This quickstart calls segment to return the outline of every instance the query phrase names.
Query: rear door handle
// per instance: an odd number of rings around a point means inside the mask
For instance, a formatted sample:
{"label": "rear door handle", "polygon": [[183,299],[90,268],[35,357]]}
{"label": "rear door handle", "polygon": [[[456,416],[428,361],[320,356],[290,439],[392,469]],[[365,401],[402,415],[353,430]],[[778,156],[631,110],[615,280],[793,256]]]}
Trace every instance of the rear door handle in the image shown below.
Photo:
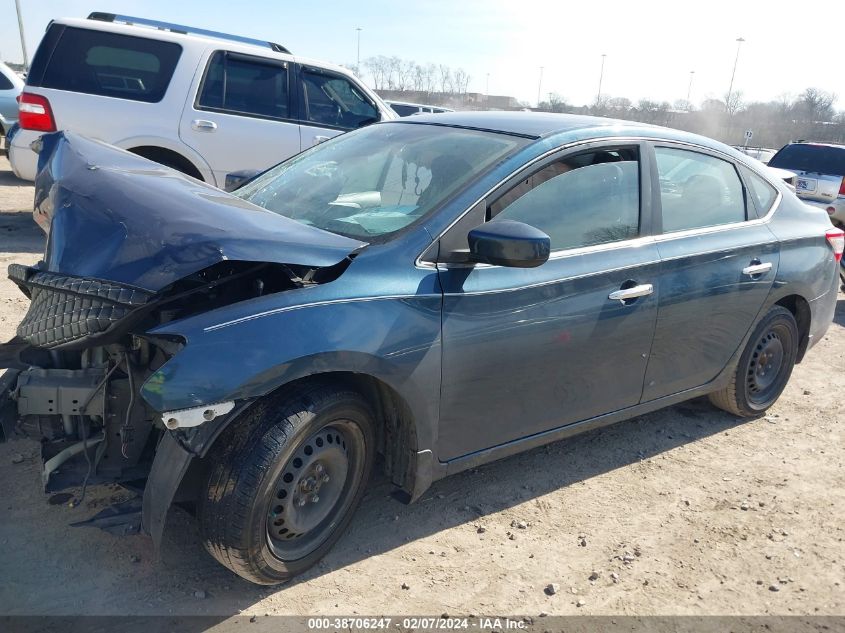
{"label": "rear door handle", "polygon": [[316,135],[318,136],[314,136],[314,145],[319,144],[328,140],[332,137],[328,137],[330,136]]}
{"label": "rear door handle", "polygon": [[191,124],[192,128],[197,131],[208,132],[212,132],[216,130],[218,126],[216,122],[207,120],[201,120],[193,120]]}
{"label": "rear door handle", "polygon": [[612,300],[619,300],[624,304],[626,301],[653,294],[653,284],[642,284],[627,288],[622,289],[609,293],[608,298]]}
{"label": "rear door handle", "polygon": [[768,262],[763,263],[753,263],[747,267],[743,268],[742,273],[748,276],[752,276],[760,275],[769,271],[772,269],[772,263]]}

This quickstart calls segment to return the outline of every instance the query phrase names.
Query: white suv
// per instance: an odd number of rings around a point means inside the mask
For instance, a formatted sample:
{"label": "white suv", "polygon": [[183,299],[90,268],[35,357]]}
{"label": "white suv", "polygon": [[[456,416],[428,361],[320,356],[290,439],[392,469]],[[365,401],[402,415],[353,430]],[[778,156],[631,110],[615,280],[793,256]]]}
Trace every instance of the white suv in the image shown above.
{"label": "white suv", "polygon": [[29,147],[44,131],[70,130],[97,138],[221,187],[231,172],[265,169],[328,138],[374,122],[398,117],[378,96],[344,68],[296,57],[278,44],[167,23],[111,14],[93,13],[86,19],[61,19],[51,22],[35,55],[19,105],[21,131],[14,137],[8,153],[12,167],[18,177],[34,181],[38,155]]}

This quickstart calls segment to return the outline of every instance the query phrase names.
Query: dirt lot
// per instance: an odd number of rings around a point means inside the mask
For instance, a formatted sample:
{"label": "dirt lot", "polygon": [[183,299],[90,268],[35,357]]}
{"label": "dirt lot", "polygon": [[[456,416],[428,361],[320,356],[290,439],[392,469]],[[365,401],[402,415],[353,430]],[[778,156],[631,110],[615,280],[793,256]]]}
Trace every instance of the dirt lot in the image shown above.
{"label": "dirt lot", "polygon": [[[81,508],[51,505],[41,492],[36,443],[23,440],[0,446],[0,614],[378,614],[382,613],[467,614],[844,614],[845,608],[845,299],[841,294],[834,325],[795,373],[781,400],[766,417],[742,423],[698,400],[521,455],[437,483],[418,504],[407,507],[389,498],[390,486],[379,480],[370,490],[348,533],[319,567],[285,588],[257,588],[226,571],[205,554],[190,516],[179,510],[172,512],[161,559],[155,560],[149,541],[141,536],[119,538],[94,529],[69,527],[121,495],[119,490],[92,490]],[[0,264],[38,261],[44,239],[29,217],[33,190],[14,179],[4,158],[0,160]],[[0,341],[10,338],[28,303],[5,277],[0,281]],[[543,591],[551,582],[558,586],[554,596]]]}

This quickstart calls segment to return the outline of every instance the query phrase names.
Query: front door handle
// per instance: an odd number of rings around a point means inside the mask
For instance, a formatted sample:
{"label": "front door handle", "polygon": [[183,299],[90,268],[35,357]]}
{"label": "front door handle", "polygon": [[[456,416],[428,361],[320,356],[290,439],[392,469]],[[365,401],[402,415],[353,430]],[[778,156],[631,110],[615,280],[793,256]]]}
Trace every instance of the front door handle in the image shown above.
{"label": "front door handle", "polygon": [[201,120],[193,120],[191,124],[192,128],[197,131],[208,132],[212,132],[216,130],[218,126],[216,122],[207,120]]}
{"label": "front door handle", "polygon": [[641,284],[629,288],[625,288],[612,292],[607,297],[612,300],[620,300],[624,305],[626,301],[653,294],[653,284]]}
{"label": "front door handle", "polygon": [[760,275],[769,271],[772,269],[772,263],[768,262],[762,263],[753,263],[747,267],[743,268],[742,273],[748,276],[752,276]]}

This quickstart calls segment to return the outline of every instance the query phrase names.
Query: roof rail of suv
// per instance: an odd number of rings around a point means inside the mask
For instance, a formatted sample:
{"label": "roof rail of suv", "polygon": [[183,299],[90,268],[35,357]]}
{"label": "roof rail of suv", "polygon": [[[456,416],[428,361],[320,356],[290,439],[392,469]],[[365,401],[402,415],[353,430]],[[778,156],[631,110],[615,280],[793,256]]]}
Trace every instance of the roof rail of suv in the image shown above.
{"label": "roof rail of suv", "polygon": [[182,25],[135,17],[102,12],[93,12],[89,14],[88,19],[106,22],[113,22],[131,25],[139,25],[182,34],[194,34],[219,39],[224,39],[257,46],[268,47],[275,52],[291,54],[287,48],[277,43],[239,36]]}

